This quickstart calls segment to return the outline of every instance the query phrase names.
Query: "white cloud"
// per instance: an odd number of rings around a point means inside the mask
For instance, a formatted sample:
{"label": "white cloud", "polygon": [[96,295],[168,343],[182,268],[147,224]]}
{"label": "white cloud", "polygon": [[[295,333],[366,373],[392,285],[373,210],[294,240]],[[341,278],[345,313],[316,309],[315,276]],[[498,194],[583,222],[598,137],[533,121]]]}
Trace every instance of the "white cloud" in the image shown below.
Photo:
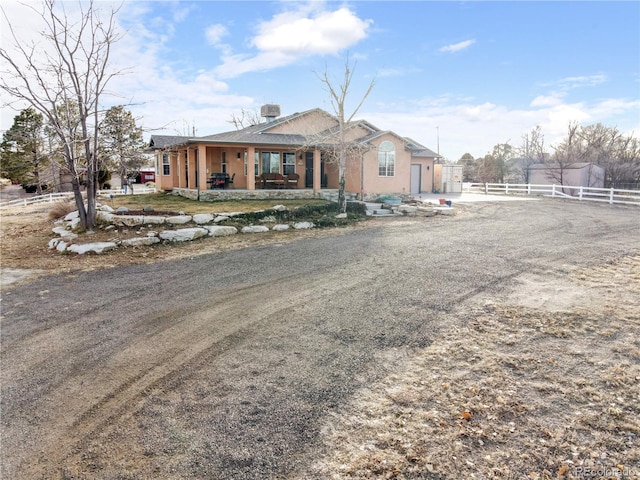
{"label": "white cloud", "polygon": [[602,74],[596,74],[598,75],[583,76],[567,77],[560,80],[555,83],[560,87],[566,89],[572,89],[584,87],[590,87],[599,85],[606,82],[608,79],[606,75]]}
{"label": "white cloud", "polygon": [[214,46],[218,46],[220,43],[222,38],[228,35],[228,30],[224,25],[218,24],[209,26],[206,30],[205,35],[207,40],[210,45]]}
{"label": "white cloud", "polygon": [[233,78],[246,72],[267,70],[288,65],[303,57],[314,55],[333,55],[356,44],[367,36],[367,30],[373,21],[361,19],[346,7],[333,11],[317,10],[307,5],[302,5],[298,9],[277,14],[270,20],[259,24],[256,36],[249,43],[259,51],[255,54],[243,53],[223,56],[223,64],[216,68],[216,73],[223,78]]}
{"label": "white cloud", "polygon": [[[490,152],[495,144],[509,141],[512,146],[520,147],[522,135],[530,131],[539,124],[549,150],[563,138],[570,122],[576,121],[584,125],[599,122],[609,125],[617,125],[613,120],[640,108],[640,100],[609,99],[591,103],[584,102],[566,103],[553,96],[547,103],[538,97],[534,108],[516,109],[493,102],[481,102],[445,95],[421,99],[411,104],[396,104],[388,108],[364,111],[359,115],[382,129],[390,129],[401,135],[411,137],[435,151],[439,140],[440,154],[454,162],[467,152],[478,158]],[[640,123],[637,119],[629,124],[618,125],[622,131],[639,131]]]}
{"label": "white cloud", "polygon": [[476,39],[472,39],[453,44],[447,45],[440,48],[438,52],[449,53],[453,53],[458,52],[467,48],[476,43]]}
{"label": "white cloud", "polygon": [[533,107],[547,107],[554,106],[558,105],[562,103],[563,99],[566,95],[563,93],[553,92],[547,95],[541,95],[536,97],[531,101],[530,106]]}

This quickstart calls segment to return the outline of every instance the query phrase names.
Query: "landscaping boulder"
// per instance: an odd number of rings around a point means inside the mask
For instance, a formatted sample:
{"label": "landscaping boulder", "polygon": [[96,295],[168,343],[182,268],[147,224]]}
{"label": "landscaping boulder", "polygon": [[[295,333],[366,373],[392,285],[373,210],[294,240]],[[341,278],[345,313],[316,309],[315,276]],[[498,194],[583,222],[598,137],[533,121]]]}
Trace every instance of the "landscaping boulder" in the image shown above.
{"label": "landscaping boulder", "polygon": [[294,230],[295,229],[310,229],[314,227],[315,225],[311,222],[298,222],[293,225]]}
{"label": "landscaping boulder", "polygon": [[93,252],[97,254],[100,254],[106,251],[112,250],[117,248],[117,244],[114,242],[95,242],[97,243],[82,244],[75,244],[68,246],[66,250],[72,252],[80,254],[84,254],[89,252]]}
{"label": "landscaping boulder", "polygon": [[176,225],[180,225],[185,224],[191,222],[192,218],[190,215],[177,215],[179,216],[175,216],[167,217],[165,218],[166,223]]}
{"label": "landscaping boulder", "polygon": [[272,227],[273,232],[274,231],[285,231],[290,229],[290,226],[287,224],[277,224]]}
{"label": "landscaping boulder", "polygon": [[79,218],[79,213],[77,210],[67,214],[64,218],[65,221],[71,221],[74,219]]}
{"label": "landscaping boulder", "polygon": [[246,226],[242,228],[241,232],[244,233],[259,233],[268,232],[269,228],[265,226]]}
{"label": "landscaping boulder", "polygon": [[109,212],[105,211],[97,211],[96,214],[96,219],[101,222],[108,223],[112,223],[113,221],[113,214]]}
{"label": "landscaping boulder", "polygon": [[232,226],[223,226],[214,225],[205,227],[209,232],[209,236],[215,237],[220,236],[225,236],[237,234],[237,228]]}
{"label": "landscaping boulder", "polygon": [[159,238],[155,236],[148,236],[146,237],[137,237],[129,239],[122,240],[121,245],[128,246],[146,246],[161,242]]}
{"label": "landscaping boulder", "polygon": [[191,241],[205,236],[209,233],[207,229],[198,227],[192,228],[186,228],[175,230],[166,230],[159,233],[160,239],[165,241],[176,242]]}
{"label": "landscaping boulder", "polygon": [[399,206],[398,206],[396,211],[405,215],[415,215],[417,212],[417,208],[416,206],[406,205],[401,205]]}
{"label": "landscaping boulder", "polygon": [[209,214],[196,214],[192,216],[192,218],[193,222],[200,225],[205,224],[211,223],[214,219],[213,215]]}
{"label": "landscaping boulder", "polygon": [[126,226],[130,227],[143,225],[144,221],[144,217],[141,215],[121,215],[114,214],[112,217],[112,222],[120,226]]}
{"label": "landscaping boulder", "polygon": [[166,220],[167,219],[163,216],[153,215],[148,215],[150,216],[145,215],[143,218],[143,223],[147,225],[153,224],[154,225],[164,224]]}

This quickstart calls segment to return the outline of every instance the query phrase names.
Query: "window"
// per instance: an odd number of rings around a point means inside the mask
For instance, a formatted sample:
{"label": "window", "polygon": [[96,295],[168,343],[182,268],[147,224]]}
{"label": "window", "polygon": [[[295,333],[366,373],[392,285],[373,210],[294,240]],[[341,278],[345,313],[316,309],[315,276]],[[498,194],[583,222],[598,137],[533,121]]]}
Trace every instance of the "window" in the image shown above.
{"label": "window", "polygon": [[378,148],[379,176],[395,176],[395,148],[392,142],[388,141],[383,141]]}
{"label": "window", "polygon": [[295,173],[295,161],[296,161],[294,152],[287,152],[283,154],[283,175],[287,175]]}
{"label": "window", "polygon": [[162,156],[162,173],[165,177],[166,176],[170,175],[170,154],[168,153],[163,153]]}
{"label": "window", "polygon": [[227,151],[223,151],[222,153],[221,151],[221,171],[222,173],[226,173],[227,171],[226,152]]}
{"label": "window", "polygon": [[261,152],[262,166],[262,173],[280,173],[280,152]]}

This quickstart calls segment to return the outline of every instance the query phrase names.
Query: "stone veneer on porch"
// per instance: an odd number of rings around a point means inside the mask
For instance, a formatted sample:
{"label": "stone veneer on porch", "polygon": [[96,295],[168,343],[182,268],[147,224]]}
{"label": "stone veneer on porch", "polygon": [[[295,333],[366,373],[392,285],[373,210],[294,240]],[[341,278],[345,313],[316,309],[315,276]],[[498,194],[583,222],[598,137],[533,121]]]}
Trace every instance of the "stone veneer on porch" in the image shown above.
{"label": "stone veneer on porch", "polygon": [[[310,189],[294,189],[272,190],[266,189],[252,190],[238,189],[216,190],[202,190],[179,188],[173,188],[172,193],[194,200],[207,201],[230,200],[252,200],[275,199],[298,199],[321,198],[333,201],[338,201],[338,189],[324,189],[319,191],[315,191]],[[346,192],[347,200],[355,200],[356,194]]]}

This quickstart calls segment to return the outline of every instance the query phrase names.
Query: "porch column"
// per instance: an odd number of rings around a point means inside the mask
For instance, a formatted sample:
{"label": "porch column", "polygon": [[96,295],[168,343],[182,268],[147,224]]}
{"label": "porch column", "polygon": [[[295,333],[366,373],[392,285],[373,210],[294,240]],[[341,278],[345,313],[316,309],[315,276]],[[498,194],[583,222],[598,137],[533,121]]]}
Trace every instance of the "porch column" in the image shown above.
{"label": "porch column", "polygon": [[198,145],[197,150],[197,155],[198,187],[199,190],[207,190],[207,182],[208,176],[206,168],[206,146],[202,145]]}
{"label": "porch column", "polygon": [[196,150],[188,147],[187,151],[189,168],[188,185],[188,189],[197,189],[196,182]]}
{"label": "porch column", "polygon": [[179,149],[177,153],[178,175],[178,184],[179,188],[187,188],[187,174],[186,167],[187,149]]}
{"label": "porch column", "polygon": [[246,188],[249,190],[255,190],[255,147],[251,146],[247,148],[247,169]]}
{"label": "porch column", "polygon": [[321,191],[321,153],[319,149],[315,149],[313,153],[313,191]]}

